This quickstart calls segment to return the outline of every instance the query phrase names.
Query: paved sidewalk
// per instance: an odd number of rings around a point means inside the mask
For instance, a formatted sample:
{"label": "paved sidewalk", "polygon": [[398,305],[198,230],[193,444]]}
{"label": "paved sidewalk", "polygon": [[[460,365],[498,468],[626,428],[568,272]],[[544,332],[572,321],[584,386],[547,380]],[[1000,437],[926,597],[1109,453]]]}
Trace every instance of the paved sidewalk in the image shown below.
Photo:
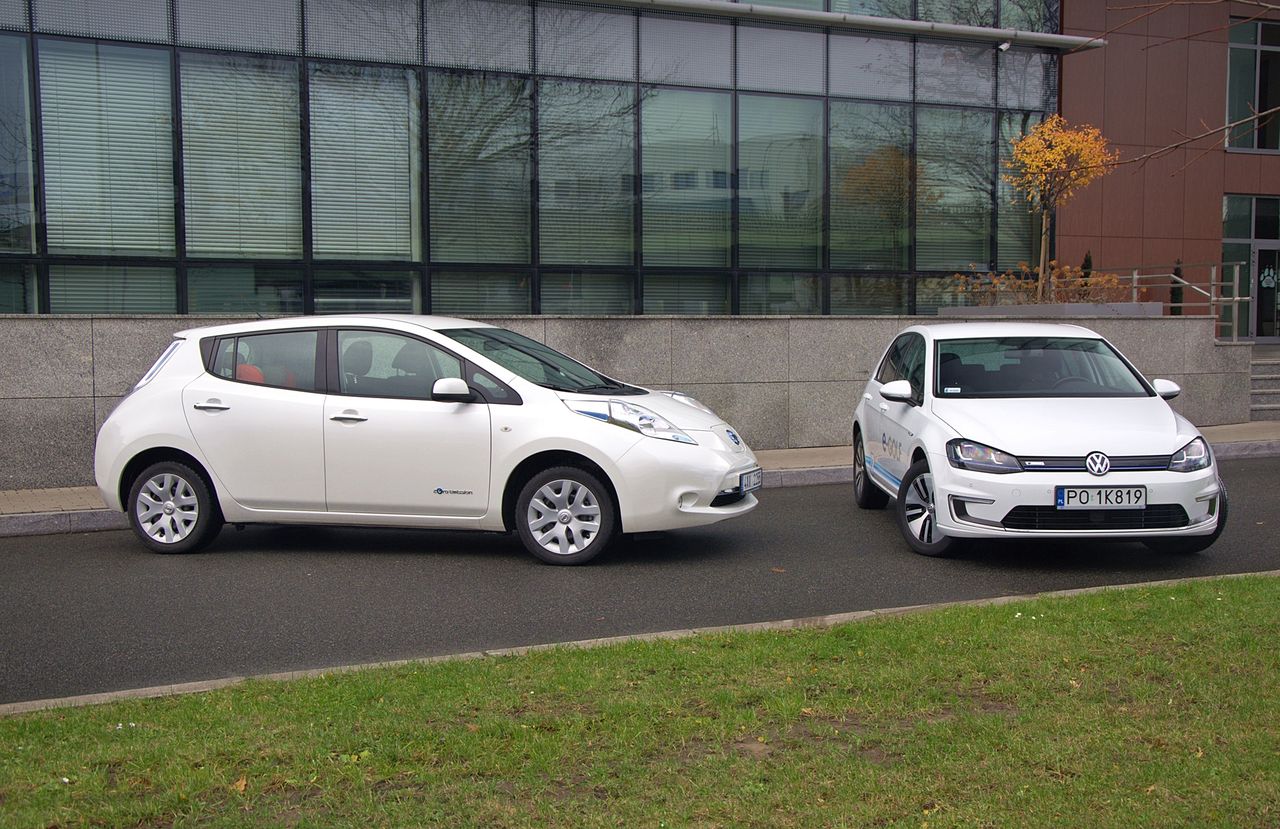
{"label": "paved sidewalk", "polygon": [[[106,509],[95,486],[0,491],[0,537],[127,528],[126,516]],[[852,480],[852,454],[849,445],[792,449],[760,450],[756,452],[764,472],[763,483],[766,488],[848,482]],[[1218,458],[1229,459],[1248,457],[1280,457],[1280,421],[1256,421],[1247,423],[1203,427],[1201,431],[1212,445]]]}

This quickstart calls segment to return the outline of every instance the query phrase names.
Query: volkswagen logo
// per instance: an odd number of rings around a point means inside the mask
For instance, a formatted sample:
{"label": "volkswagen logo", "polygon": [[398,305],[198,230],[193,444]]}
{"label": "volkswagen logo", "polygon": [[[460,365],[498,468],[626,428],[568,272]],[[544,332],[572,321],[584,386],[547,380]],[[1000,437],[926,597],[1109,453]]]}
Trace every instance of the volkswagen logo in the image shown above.
{"label": "volkswagen logo", "polygon": [[1086,456],[1085,462],[1088,471],[1095,476],[1101,476],[1105,475],[1109,472],[1111,465],[1110,459],[1104,454],[1100,452],[1093,452]]}
{"label": "volkswagen logo", "polygon": [[741,446],[741,441],[737,434],[731,429],[725,429],[726,433],[731,442],[736,446]]}

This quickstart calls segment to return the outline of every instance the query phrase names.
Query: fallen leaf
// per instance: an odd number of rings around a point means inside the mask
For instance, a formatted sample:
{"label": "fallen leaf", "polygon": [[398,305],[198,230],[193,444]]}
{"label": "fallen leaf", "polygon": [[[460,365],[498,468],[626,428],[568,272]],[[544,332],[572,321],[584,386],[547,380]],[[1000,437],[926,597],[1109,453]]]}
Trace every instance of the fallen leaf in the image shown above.
{"label": "fallen leaf", "polygon": [[770,567],[770,571],[774,573],[784,573],[787,571],[783,568],[779,567]]}
{"label": "fallen leaf", "polygon": [[247,777],[242,775],[231,787],[236,791],[243,794],[246,790],[247,786]]}

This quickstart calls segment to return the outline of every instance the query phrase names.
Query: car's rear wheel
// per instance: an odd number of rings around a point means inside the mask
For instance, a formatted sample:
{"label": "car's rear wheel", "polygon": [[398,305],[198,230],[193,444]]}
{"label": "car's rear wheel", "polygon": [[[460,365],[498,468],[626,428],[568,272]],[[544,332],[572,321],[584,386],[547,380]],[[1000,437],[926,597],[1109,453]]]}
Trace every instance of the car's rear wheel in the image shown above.
{"label": "car's rear wheel", "polygon": [[130,489],[128,511],[132,529],[145,546],[157,553],[188,553],[204,547],[216,536],[223,522],[217,503],[203,478],[191,468],[181,463],[166,461],[149,466],[136,477]]}
{"label": "car's rear wheel", "polygon": [[1201,552],[1213,545],[1225,529],[1228,517],[1228,499],[1225,485],[1219,480],[1220,492],[1217,508],[1218,523],[1214,531],[1208,535],[1177,538],[1155,538],[1144,540],[1144,544],[1153,551],[1164,554],[1193,554]]}
{"label": "car's rear wheel", "polygon": [[854,441],[853,486],[856,505],[863,509],[883,509],[889,501],[889,496],[870,480],[866,466],[865,450],[861,432],[856,432]]}
{"label": "car's rear wheel", "polygon": [[914,552],[929,556],[944,556],[954,551],[957,540],[942,533],[936,523],[936,492],[927,461],[922,458],[911,466],[902,482],[896,502],[896,517],[904,539]]}
{"label": "car's rear wheel", "polygon": [[516,503],[514,521],[519,535],[527,550],[544,562],[559,565],[581,564],[595,557],[610,544],[617,525],[615,504],[608,488],[594,475],[581,468],[564,466],[551,468],[532,477],[521,490]]}

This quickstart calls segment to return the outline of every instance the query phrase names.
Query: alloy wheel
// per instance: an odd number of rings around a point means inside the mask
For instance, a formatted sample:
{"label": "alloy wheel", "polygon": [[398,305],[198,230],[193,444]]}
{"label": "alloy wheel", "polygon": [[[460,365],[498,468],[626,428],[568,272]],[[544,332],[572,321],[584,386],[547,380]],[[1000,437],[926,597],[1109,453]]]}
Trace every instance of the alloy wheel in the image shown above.
{"label": "alloy wheel", "polygon": [[908,529],[914,537],[924,544],[932,544],[935,539],[935,514],[934,491],[931,474],[927,472],[919,475],[910,484],[905,495],[905,518]]}
{"label": "alloy wheel", "polygon": [[189,482],[179,475],[167,472],[156,475],[145,482],[139,490],[135,505],[136,516],[143,531],[152,539],[161,544],[175,544],[187,538],[196,526],[200,516],[200,509],[197,494]]}
{"label": "alloy wheel", "polygon": [[526,515],[527,525],[534,540],[543,548],[556,555],[569,555],[580,552],[593,542],[600,530],[601,510],[597,496],[588,487],[577,481],[558,478],[541,486],[530,500]]}

